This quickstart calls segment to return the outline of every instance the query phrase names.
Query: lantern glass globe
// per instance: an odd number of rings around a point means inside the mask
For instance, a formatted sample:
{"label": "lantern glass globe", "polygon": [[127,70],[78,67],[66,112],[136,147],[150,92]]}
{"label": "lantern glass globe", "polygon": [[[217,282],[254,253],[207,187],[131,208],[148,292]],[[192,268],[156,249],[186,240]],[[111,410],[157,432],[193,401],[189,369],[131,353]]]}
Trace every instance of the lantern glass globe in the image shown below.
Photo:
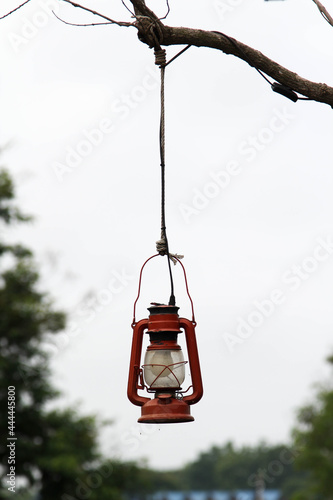
{"label": "lantern glass globe", "polygon": [[159,349],[157,350],[147,350],[145,356],[143,368],[143,371],[145,382],[150,388],[155,389],[159,388],[162,389],[179,389],[185,378],[185,363],[182,351],[179,349],[175,350],[165,349]]}

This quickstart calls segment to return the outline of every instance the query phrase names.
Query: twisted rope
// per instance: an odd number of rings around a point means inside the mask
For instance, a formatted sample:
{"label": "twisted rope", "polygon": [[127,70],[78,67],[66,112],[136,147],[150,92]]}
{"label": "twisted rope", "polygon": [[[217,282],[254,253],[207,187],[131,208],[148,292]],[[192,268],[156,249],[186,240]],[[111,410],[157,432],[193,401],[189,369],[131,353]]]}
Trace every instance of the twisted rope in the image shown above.
{"label": "twisted rope", "polygon": [[155,64],[159,66],[161,70],[161,92],[160,97],[161,105],[160,128],[160,144],[161,178],[161,238],[156,243],[156,250],[161,256],[167,255],[169,260],[171,260],[175,266],[178,259],[181,259],[185,256],[176,254],[170,254],[168,246],[168,242],[166,234],[165,211],[165,91],[164,93],[165,84],[166,50],[157,47],[154,52],[155,56]]}

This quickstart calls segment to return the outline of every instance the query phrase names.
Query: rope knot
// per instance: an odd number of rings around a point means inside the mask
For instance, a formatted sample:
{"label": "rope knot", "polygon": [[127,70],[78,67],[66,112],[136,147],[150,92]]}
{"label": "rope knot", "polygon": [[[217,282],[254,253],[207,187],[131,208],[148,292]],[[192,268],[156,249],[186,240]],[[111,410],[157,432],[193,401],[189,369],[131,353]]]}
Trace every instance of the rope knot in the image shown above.
{"label": "rope knot", "polygon": [[159,66],[160,67],[162,67],[166,65],[166,50],[161,48],[155,48],[154,50],[155,60],[155,64]]}
{"label": "rope knot", "polygon": [[165,238],[161,238],[160,240],[156,241],[156,249],[158,253],[162,256],[167,255],[168,253],[168,247],[167,242]]}
{"label": "rope knot", "polygon": [[175,254],[171,253],[168,252],[168,246],[166,238],[162,235],[160,240],[156,241],[156,249],[158,253],[162,256],[167,255],[173,263],[175,266],[177,262],[177,259],[181,260],[184,256],[184,255]]}

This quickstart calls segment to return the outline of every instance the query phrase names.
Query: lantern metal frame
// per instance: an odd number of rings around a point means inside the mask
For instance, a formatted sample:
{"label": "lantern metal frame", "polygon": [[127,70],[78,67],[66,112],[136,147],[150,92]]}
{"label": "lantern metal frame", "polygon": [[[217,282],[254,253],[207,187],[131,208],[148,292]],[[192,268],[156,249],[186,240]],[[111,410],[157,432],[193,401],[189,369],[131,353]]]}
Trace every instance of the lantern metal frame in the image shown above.
{"label": "lantern metal frame", "polygon": [[[192,307],[192,320],[178,317],[178,307],[174,305],[166,305],[153,303],[149,309],[150,313],[149,317],[136,322],[135,316],[136,310],[136,305],[140,295],[143,269],[148,262],[160,254],[156,254],[145,261],[140,272],[138,294],[134,303],[133,320],[132,324],[133,334],[129,373],[127,394],[129,399],[133,404],[141,407],[141,416],[138,420],[139,423],[170,423],[189,422],[194,420],[190,413],[190,406],[196,403],[203,397],[203,387],[195,331],[196,324],[192,299],[189,293],[185,269],[182,263],[177,259],[183,270],[186,289]],[[141,362],[143,338],[145,332],[154,335],[159,334],[159,349],[175,349],[175,342],[170,340],[170,335],[176,336],[184,330],[192,384],[184,391],[180,388],[157,388],[147,387],[144,380]],[[139,395],[137,391],[145,389],[150,393],[155,393],[154,399]],[[183,395],[192,389],[191,394]]]}

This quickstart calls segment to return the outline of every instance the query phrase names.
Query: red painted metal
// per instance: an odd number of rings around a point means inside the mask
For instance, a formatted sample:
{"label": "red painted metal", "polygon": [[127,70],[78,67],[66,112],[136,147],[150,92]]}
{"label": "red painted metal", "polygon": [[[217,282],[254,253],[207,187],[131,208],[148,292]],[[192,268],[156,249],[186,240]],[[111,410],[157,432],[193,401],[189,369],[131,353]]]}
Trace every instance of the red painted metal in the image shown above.
{"label": "red painted metal", "polygon": [[178,423],[194,421],[194,417],[190,415],[190,406],[183,401],[175,399],[171,394],[162,394],[158,394],[156,398],[151,400],[142,407],[141,412],[141,416],[138,420],[139,423],[155,423],[159,424],[164,423]]}
{"label": "red painted metal", "polygon": [[191,374],[193,389],[192,394],[188,395],[183,398],[183,401],[190,405],[194,404],[200,401],[203,395],[203,388],[199,358],[196,339],[195,332],[195,325],[189,320],[184,318],[180,318],[179,323],[180,323],[180,327],[184,329],[186,338],[187,349],[189,357],[190,370]]}
{"label": "red painted metal", "polygon": [[[144,268],[149,261],[154,258],[160,256],[160,254],[154,254],[145,261],[141,268],[139,278],[138,293],[134,303],[133,312],[133,317],[132,326],[135,325],[136,321],[135,317],[136,315],[136,305],[140,296],[141,288],[142,276]],[[174,256],[174,257],[178,263],[179,263],[182,268],[184,276],[185,285],[187,294],[191,304],[192,314],[192,322],[195,326],[196,325],[194,313],[194,308],[192,299],[190,294],[189,291],[186,273],[184,266],[181,261],[181,260]]]}
{"label": "red painted metal", "polygon": [[[195,333],[195,322],[178,316],[175,306],[157,305],[148,309],[152,312],[147,319],[132,323],[133,331],[132,350],[131,354],[128,387],[128,398],[134,404],[141,407],[141,416],[137,422],[144,423],[166,423],[187,422],[195,420],[190,414],[190,405],[197,403],[203,395],[203,389],[199,359]],[[151,345],[147,348],[156,349],[156,334],[162,349],[178,349],[179,347],[174,337],[184,329],[192,383],[192,393],[183,397],[183,391],[165,388],[155,389],[144,387],[141,364],[141,356],[143,335],[146,331],[151,337]],[[153,400],[139,395],[138,390],[145,388],[156,395]]]}
{"label": "red painted metal", "polygon": [[141,406],[151,400],[150,398],[139,396],[137,392],[139,388],[138,382],[140,377],[140,366],[143,335],[148,326],[148,319],[144,319],[136,323],[133,327],[133,335],[129,374],[127,395],[129,399],[134,405]]}

